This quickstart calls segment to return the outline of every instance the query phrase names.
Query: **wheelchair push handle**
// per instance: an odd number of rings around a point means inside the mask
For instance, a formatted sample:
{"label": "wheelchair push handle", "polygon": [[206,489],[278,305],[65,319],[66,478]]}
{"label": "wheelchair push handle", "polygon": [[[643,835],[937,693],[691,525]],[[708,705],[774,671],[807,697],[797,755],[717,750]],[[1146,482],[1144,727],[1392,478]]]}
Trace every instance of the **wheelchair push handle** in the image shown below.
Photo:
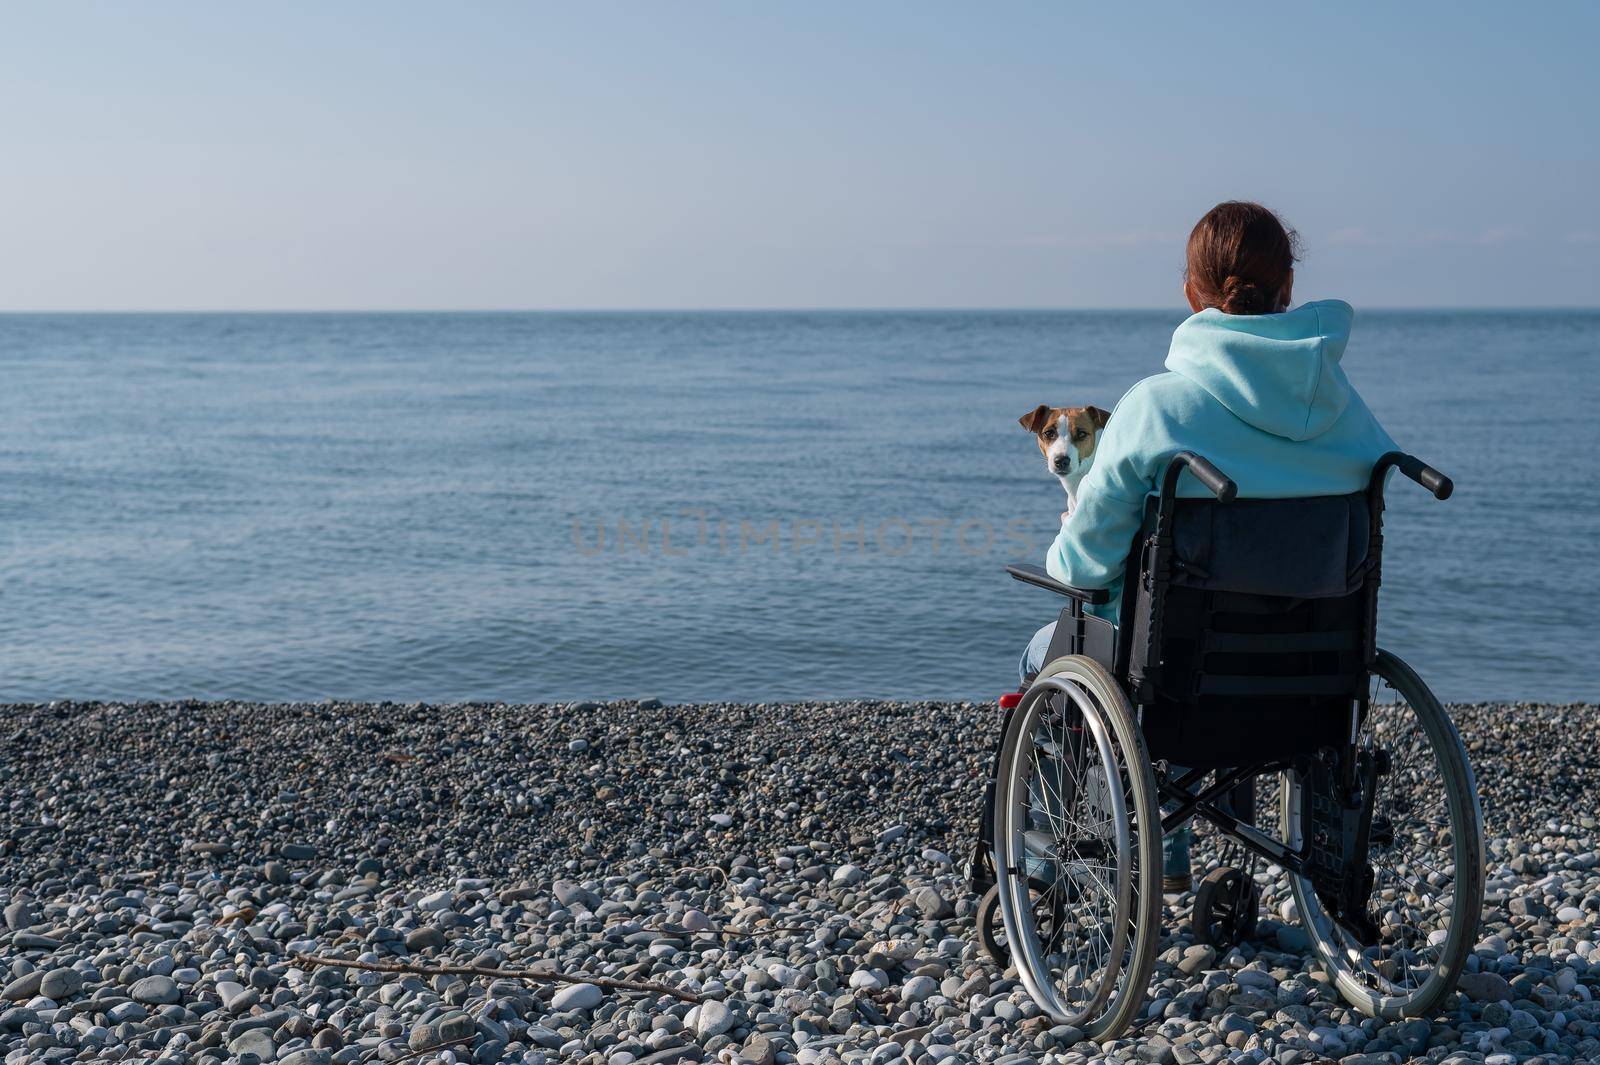
{"label": "wheelchair push handle", "polygon": [[1400,452],[1389,452],[1380,458],[1374,470],[1374,478],[1381,479],[1390,467],[1396,467],[1405,475],[1429,491],[1440,501],[1447,500],[1453,494],[1453,483],[1450,478],[1412,455]]}
{"label": "wheelchair push handle", "polygon": [[1210,491],[1222,502],[1231,502],[1237,497],[1237,485],[1206,458],[1190,451],[1181,451],[1174,455],[1168,466],[1166,481],[1172,490],[1162,493],[1168,498],[1175,494],[1177,475],[1185,466]]}

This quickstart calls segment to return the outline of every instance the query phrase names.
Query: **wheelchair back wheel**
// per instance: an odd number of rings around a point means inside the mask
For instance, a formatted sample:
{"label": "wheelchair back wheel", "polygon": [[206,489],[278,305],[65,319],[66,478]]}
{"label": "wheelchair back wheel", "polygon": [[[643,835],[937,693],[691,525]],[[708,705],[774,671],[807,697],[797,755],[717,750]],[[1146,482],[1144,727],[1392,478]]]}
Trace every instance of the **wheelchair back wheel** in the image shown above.
{"label": "wheelchair back wheel", "polygon": [[1160,932],[1160,821],[1153,775],[1140,733],[1121,690],[1101,665],[1080,656],[1067,656],[1045,666],[1008,722],[994,792],[994,851],[998,897],[1008,953],[1032,999],[1056,1022],[1082,1028],[1092,1039],[1114,1036],[1134,1021],[1142,1007]]}
{"label": "wheelchair back wheel", "polygon": [[[1378,775],[1368,859],[1373,877],[1369,914],[1377,928],[1376,942],[1365,942],[1344,923],[1331,918],[1309,877],[1290,876],[1291,891],[1314,949],[1346,1001],[1370,1016],[1387,1019],[1430,1013],[1453,990],[1477,937],[1484,890],[1482,823],[1474,777],[1461,740],[1443,707],[1409,666],[1380,649],[1373,672],[1369,708],[1356,749],[1377,753],[1385,770]],[[1281,795],[1285,842],[1296,849],[1311,831],[1310,786],[1296,772],[1284,773]]]}

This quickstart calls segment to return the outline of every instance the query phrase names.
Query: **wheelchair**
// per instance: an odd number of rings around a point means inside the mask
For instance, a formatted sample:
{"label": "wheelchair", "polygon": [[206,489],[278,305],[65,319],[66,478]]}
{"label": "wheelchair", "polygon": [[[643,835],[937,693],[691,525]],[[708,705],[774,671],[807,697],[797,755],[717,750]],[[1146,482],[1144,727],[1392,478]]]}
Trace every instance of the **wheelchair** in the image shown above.
{"label": "wheelchair", "polygon": [[[1451,481],[1412,456],[1392,451],[1377,461],[1366,489],[1346,495],[1293,499],[1238,499],[1235,484],[1205,458],[1187,451],[1173,457],[1149,502],[1125,570],[1119,626],[1083,609],[1109,600],[1108,592],[1067,587],[1034,566],[1008,566],[1014,578],[1067,597],[1045,664],[1024,690],[1010,697],[984,805],[982,835],[970,869],[981,942],[1003,968],[1009,963],[1043,1013],[1103,1041],[1139,1020],[1162,934],[1162,835],[1196,818],[1208,822],[1245,869],[1226,865],[1207,874],[1195,898],[1194,938],[1227,947],[1253,931],[1260,899],[1252,867],[1260,860],[1282,872],[1313,952],[1342,998],[1367,1015],[1388,1020],[1430,1013],[1452,992],[1476,940],[1484,892],[1483,838],[1476,786],[1464,746],[1443,707],[1411,667],[1375,644],[1385,481],[1394,468],[1445,500]],[[1178,481],[1186,469],[1216,498],[1178,498]],[[1276,801],[1256,801],[1256,785],[1276,792]]]}

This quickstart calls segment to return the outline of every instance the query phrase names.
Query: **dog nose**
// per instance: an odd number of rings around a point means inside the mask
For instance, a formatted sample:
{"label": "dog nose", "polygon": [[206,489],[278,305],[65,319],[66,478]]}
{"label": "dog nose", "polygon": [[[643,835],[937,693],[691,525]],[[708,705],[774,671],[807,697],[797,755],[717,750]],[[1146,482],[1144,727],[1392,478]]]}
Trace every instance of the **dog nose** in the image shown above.
{"label": "dog nose", "polygon": [[1063,456],[1054,460],[1054,467],[1056,471],[1064,473],[1069,471],[1071,463],[1069,457]]}

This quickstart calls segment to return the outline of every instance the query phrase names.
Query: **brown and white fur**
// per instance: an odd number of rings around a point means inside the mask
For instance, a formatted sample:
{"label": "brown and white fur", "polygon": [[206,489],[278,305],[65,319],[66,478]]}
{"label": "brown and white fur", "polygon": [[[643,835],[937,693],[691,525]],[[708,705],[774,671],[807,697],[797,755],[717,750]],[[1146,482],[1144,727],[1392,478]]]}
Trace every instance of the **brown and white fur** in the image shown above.
{"label": "brown and white fur", "polygon": [[1024,429],[1035,434],[1037,443],[1050,473],[1059,479],[1069,499],[1068,510],[1062,513],[1063,522],[1076,505],[1079,484],[1091,466],[1099,435],[1109,421],[1110,413],[1095,406],[1057,408],[1041,404],[1020,418],[1019,422]]}

